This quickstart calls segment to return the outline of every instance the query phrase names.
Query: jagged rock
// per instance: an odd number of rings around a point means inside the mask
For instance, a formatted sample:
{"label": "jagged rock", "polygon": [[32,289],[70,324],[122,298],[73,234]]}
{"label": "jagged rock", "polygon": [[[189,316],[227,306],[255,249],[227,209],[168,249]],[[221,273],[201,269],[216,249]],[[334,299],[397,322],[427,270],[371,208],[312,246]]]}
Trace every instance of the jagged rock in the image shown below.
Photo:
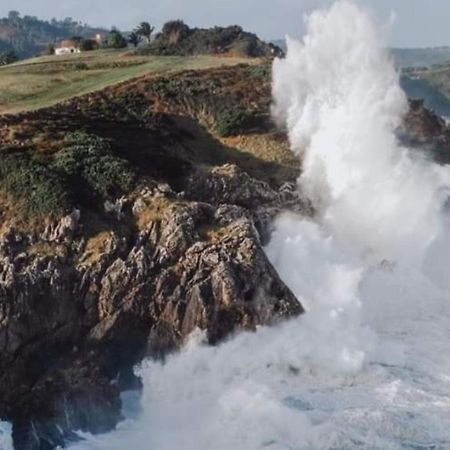
{"label": "jagged rock", "polygon": [[78,230],[79,223],[81,214],[79,210],[74,210],[72,213],[64,217],[55,223],[50,223],[46,228],[42,236],[42,240],[49,242],[58,243],[65,243],[70,244],[73,239],[75,234]]}
{"label": "jagged rock", "polygon": [[260,233],[264,245],[270,239],[270,224],[277,215],[284,210],[288,210],[307,215],[313,215],[312,206],[308,200],[302,197],[294,183],[285,183],[277,190],[273,189],[265,182],[253,178],[234,164],[227,164],[222,166],[214,168],[207,174],[196,173],[190,178],[186,194],[188,198],[195,198],[216,205],[228,204],[245,208],[251,215]]}
{"label": "jagged rock", "polygon": [[[93,238],[96,244],[92,246],[79,212],[75,212],[47,229],[43,235],[35,239],[11,231],[1,239],[0,252],[0,416],[13,422],[15,446],[19,450],[41,450],[61,445],[78,429],[93,432],[107,431],[116,424],[120,416],[119,388],[136,384],[131,374],[132,367],[145,356],[159,358],[180,347],[189,334],[198,329],[205,330],[212,345],[239,330],[254,330],[259,324],[268,325],[302,313],[301,304],[280,279],[264,253],[255,218],[266,210],[279,210],[290,201],[301,202],[294,192],[286,188],[279,192],[251,178],[232,165],[212,171],[211,179],[203,180],[209,187],[206,193],[199,180],[188,200],[179,198],[168,186],[162,185],[144,189],[131,199],[121,199],[111,218],[122,225]],[[138,225],[124,231],[124,223]],[[239,189],[239,195],[233,195],[233,189]]]}
{"label": "jagged rock", "polygon": [[439,163],[450,164],[450,130],[445,121],[435,113],[424,106],[424,101],[419,99],[409,101],[410,108],[405,118],[404,123],[400,131],[400,136],[403,142],[410,147],[415,148],[426,152]]}
{"label": "jagged rock", "polygon": [[112,202],[109,200],[105,201],[104,208],[106,213],[114,215],[117,219],[118,220],[122,220],[125,216],[126,212],[125,211],[127,207],[128,207],[130,203],[129,199],[125,197],[121,197],[114,202]]}

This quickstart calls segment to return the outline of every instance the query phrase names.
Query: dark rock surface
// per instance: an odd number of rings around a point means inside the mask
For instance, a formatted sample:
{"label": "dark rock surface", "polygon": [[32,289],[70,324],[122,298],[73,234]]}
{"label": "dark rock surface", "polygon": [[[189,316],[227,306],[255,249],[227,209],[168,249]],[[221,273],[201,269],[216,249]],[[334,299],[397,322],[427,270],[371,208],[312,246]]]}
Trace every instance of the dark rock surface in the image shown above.
{"label": "dark rock surface", "polygon": [[257,325],[274,323],[302,313],[302,306],[280,279],[264,253],[256,223],[261,229],[277,211],[295,204],[300,211],[305,206],[292,188],[275,191],[266,184],[257,181],[233,166],[223,166],[188,182],[186,191],[179,195],[165,185],[144,188],[132,198],[123,198],[105,205],[105,211],[114,227],[89,237],[84,216],[78,210],[49,226],[42,235],[32,236],[10,230],[3,235],[0,244],[0,416],[13,422],[14,442],[18,450],[38,450],[54,448],[73,438],[73,430],[101,432],[114,428],[120,417],[119,391],[137,383],[131,372],[133,365],[146,356],[159,357],[177,349],[191,332],[198,328],[206,330],[210,342],[214,344],[241,329],[254,330]]}
{"label": "dark rock surface", "polygon": [[444,119],[443,119],[433,111],[425,107],[423,100],[420,99],[410,100],[410,109],[405,119],[401,134],[402,139],[406,145],[419,149],[428,153],[430,157],[440,163],[446,164],[450,164],[450,130]]}

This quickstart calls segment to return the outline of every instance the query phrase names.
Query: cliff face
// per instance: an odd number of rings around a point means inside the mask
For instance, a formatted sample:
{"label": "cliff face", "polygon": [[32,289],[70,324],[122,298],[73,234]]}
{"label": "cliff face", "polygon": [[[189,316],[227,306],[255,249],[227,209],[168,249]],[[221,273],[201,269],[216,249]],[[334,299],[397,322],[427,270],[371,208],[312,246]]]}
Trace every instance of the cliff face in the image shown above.
{"label": "cliff face", "polygon": [[[73,430],[103,432],[112,429],[120,419],[120,390],[140,387],[132,367],[145,356],[159,358],[179,348],[190,333],[198,328],[205,330],[211,345],[240,330],[255,330],[256,326],[273,324],[304,312],[300,303],[280,279],[266,257],[262,246],[269,236],[271,219],[284,208],[309,213],[309,204],[300,198],[293,183],[281,183],[281,178],[295,179],[296,168],[241,152],[230,147],[214,133],[214,106],[201,102],[210,96],[208,91],[193,97],[192,89],[205,90],[205,80],[189,74],[180,79],[191,91],[174,99],[169,92],[175,79],[147,80],[76,100],[55,108],[0,119],[3,167],[0,171],[0,212],[2,218],[0,244],[0,418],[12,421],[15,446],[20,450],[52,449],[75,437]],[[253,102],[254,115],[267,106],[267,96],[254,94],[232,96],[246,67],[210,73],[210,88],[230,102]],[[272,144],[280,139],[271,128],[248,130],[248,140],[261,149],[261,139]],[[239,120],[233,126],[244,127]]]}
{"label": "cliff face", "polygon": [[[1,240],[0,261],[0,374],[0,394],[3,416],[13,421],[16,446],[20,449],[43,448],[63,443],[74,429],[96,432],[106,431],[115,425],[120,416],[119,390],[135,382],[131,374],[132,365],[145,356],[161,357],[179,347],[187,336],[197,328],[207,330],[209,341],[214,344],[239,329],[252,330],[259,324],[271,324],[302,312],[301,305],[279,278],[264,254],[255,222],[262,223],[251,210],[229,203],[221,205],[181,199],[167,185],[144,189],[133,200],[122,198],[108,209],[112,223],[138,223],[135,234],[126,236],[118,230],[104,230],[85,243],[83,216],[77,211],[50,227],[37,238],[10,230]],[[252,192],[254,202],[261,207],[259,194],[266,196],[269,216],[282,207],[284,195],[258,184],[259,192]],[[226,195],[237,169],[233,166],[222,168],[222,172],[230,172],[230,183],[221,183],[220,192],[214,192],[214,186],[208,184],[212,196]],[[302,204],[292,193],[285,201]],[[243,188],[252,191],[251,178]],[[157,209],[160,204],[167,205],[159,213]]]}

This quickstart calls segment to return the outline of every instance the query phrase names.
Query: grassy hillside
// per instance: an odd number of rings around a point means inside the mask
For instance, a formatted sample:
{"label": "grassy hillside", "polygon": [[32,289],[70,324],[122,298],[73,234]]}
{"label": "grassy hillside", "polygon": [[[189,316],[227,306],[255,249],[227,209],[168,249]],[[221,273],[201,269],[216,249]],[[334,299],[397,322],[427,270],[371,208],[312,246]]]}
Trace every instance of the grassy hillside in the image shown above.
{"label": "grassy hillside", "polygon": [[[104,74],[100,82],[112,84],[107,88],[37,111],[0,115],[0,153],[3,164],[0,168],[0,232],[6,225],[26,229],[42,227],[47,219],[61,216],[75,207],[101,220],[104,202],[125,194],[129,195],[139,186],[151,180],[168,183],[176,191],[186,191],[190,177],[206,176],[212,168],[228,163],[235,164],[252,176],[275,187],[298,177],[298,161],[290,151],[286,137],[275,129],[269,118],[271,98],[270,64],[252,65],[248,64],[204,69],[225,62],[216,58],[155,58],[128,68],[118,68],[122,77],[136,75],[144,67],[156,75],[138,77],[119,84],[113,83],[120,75]],[[17,71],[24,70],[23,77],[30,76],[28,63],[11,67]],[[46,98],[55,100],[54,91],[48,91]],[[193,65],[203,70],[180,70]],[[84,86],[86,82],[82,77],[77,83]],[[40,65],[49,70],[48,64],[41,61]],[[66,70],[71,77],[77,72]]]}
{"label": "grassy hillside", "polygon": [[237,64],[245,61],[253,64],[259,62],[240,58],[222,58],[210,56],[182,57],[134,56],[122,50],[102,50],[75,55],[61,56],[48,56],[35,58],[0,68],[0,114],[31,110],[47,107],[76,96],[103,89],[108,86],[147,74],[157,74],[175,72],[190,69],[203,69]]}

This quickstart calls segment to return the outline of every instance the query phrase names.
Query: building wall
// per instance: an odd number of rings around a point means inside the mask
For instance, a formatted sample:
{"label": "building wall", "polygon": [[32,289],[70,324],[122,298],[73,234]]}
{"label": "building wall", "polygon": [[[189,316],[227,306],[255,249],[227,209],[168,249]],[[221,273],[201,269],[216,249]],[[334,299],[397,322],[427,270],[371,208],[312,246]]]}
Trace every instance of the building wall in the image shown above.
{"label": "building wall", "polygon": [[78,48],[74,47],[63,47],[61,48],[56,48],[55,50],[55,54],[58,55],[64,55],[71,54],[80,53],[80,51]]}

